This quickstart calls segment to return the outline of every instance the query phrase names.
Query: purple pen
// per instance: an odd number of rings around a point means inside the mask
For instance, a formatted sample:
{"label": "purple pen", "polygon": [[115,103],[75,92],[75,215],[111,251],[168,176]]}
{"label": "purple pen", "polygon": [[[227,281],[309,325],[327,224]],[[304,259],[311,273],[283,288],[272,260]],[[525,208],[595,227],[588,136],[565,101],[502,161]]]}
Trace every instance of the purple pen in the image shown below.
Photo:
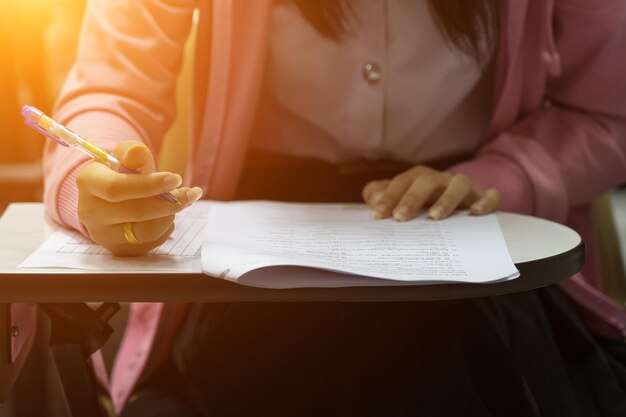
{"label": "purple pen", "polygon": [[[31,106],[24,106],[21,112],[25,120],[25,124],[60,145],[66,147],[73,146],[95,160],[102,163],[117,172],[127,174],[139,174],[139,171],[124,167],[116,157],[103,150],[65,127],[52,119],[36,108]],[[164,193],[155,197],[175,204],[181,204],[172,193]]]}

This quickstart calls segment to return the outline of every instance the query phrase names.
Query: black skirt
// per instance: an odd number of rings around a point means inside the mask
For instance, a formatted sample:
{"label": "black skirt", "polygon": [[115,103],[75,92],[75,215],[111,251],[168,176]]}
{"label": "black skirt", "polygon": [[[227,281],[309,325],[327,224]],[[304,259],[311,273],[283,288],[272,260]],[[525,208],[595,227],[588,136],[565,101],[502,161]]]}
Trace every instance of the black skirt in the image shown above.
{"label": "black skirt", "polygon": [[626,345],[599,341],[587,332],[568,298],[555,286],[526,293],[470,300],[431,302],[349,303],[234,303],[194,305],[174,351],[175,363],[180,373],[185,401],[202,416],[564,416],[572,417],[626,416]]}

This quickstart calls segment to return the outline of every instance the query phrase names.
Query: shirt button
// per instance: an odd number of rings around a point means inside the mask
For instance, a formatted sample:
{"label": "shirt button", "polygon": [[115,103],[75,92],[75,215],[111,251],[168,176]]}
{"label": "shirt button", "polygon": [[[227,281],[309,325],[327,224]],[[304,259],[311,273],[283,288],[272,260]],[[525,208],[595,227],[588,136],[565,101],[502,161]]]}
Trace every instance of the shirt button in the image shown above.
{"label": "shirt button", "polygon": [[372,84],[374,84],[380,81],[382,77],[382,70],[379,64],[373,63],[366,63],[363,68],[363,76],[366,81]]}

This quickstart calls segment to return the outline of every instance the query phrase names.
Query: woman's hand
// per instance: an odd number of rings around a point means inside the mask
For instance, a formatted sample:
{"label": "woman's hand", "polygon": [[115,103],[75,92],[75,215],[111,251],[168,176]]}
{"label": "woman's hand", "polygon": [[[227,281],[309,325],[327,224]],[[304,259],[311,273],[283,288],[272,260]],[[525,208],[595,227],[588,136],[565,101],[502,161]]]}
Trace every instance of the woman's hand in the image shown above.
{"label": "woman's hand", "polygon": [[[113,153],[126,168],[139,170],[141,174],[124,174],[118,173],[98,162],[90,162],[83,167],[76,178],[79,192],[78,207],[78,217],[87,230],[92,240],[110,250],[113,254],[123,256],[132,256],[144,254],[163,243],[173,231],[175,214],[190,205],[201,197],[202,191],[198,188],[178,188],[182,182],[182,178],[176,174],[165,172],[155,172],[155,162],[150,150],[141,142],[128,141],[119,144]],[[124,227],[125,223],[130,223],[135,236],[140,243],[131,244],[125,239]],[[174,204],[154,197],[170,191],[181,204]]]}
{"label": "woman's hand", "polygon": [[495,211],[500,201],[500,193],[494,189],[483,191],[474,187],[465,175],[453,174],[439,171],[423,166],[416,166],[398,175],[390,180],[384,180],[372,181],[365,186],[362,193],[364,200],[373,211],[374,218],[381,219],[392,216],[399,221],[406,221],[415,217],[422,208],[429,206],[428,217],[437,220],[445,218],[458,208],[469,208],[471,214],[478,215],[486,214]]}

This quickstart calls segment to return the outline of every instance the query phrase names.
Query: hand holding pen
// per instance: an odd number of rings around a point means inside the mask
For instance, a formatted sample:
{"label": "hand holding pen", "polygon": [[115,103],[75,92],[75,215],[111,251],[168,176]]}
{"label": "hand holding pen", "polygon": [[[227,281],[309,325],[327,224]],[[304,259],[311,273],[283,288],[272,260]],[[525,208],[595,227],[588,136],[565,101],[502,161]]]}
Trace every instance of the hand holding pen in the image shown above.
{"label": "hand holding pen", "polygon": [[157,172],[153,156],[149,149],[142,142],[128,141],[119,143],[113,152],[109,154],[32,107],[25,107],[22,111],[28,125],[63,146],[73,146],[90,156],[94,161],[83,166],[77,175],[78,199],[78,218],[87,230],[92,240],[119,255],[129,256],[143,254],[163,243],[173,231],[175,214],[190,205],[201,197],[202,191],[198,188],[178,188],[182,182],[182,178],[176,174],[165,172]]}

